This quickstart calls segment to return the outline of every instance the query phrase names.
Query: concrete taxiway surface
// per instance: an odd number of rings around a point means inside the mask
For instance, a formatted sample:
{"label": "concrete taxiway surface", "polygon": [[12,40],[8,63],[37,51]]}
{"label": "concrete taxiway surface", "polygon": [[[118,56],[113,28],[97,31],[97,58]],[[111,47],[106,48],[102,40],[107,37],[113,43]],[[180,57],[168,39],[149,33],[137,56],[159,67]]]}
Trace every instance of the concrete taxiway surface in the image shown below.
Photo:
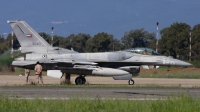
{"label": "concrete taxiway surface", "polygon": [[[159,78],[141,78],[133,77],[134,81],[135,81],[135,85],[142,85],[153,84],[174,86],[187,87],[200,87],[200,79],[177,79]],[[111,77],[101,77],[87,76],[86,79],[86,83],[89,84],[128,84],[128,81],[126,80],[115,80]],[[19,76],[5,75],[1,75],[0,78],[0,84],[1,86],[12,85],[24,85],[25,83],[25,77],[23,76]],[[43,76],[44,84],[60,84],[61,81],[65,79],[59,79],[46,76]],[[30,75],[29,80],[30,83],[35,81],[36,77],[35,76],[31,76]],[[75,78],[78,76],[72,76],[71,79],[71,83],[74,84]]]}
{"label": "concrete taxiway surface", "polygon": [[142,99],[164,99],[170,97],[177,97],[184,94],[185,95],[189,95],[193,97],[199,97],[200,92],[200,88],[154,88],[150,87],[150,88],[145,87],[139,88],[129,88],[131,87],[122,88],[104,87],[106,88],[96,87],[64,87],[34,86],[1,86],[0,88],[0,92],[7,95],[10,98],[31,99],[35,98],[48,99],[67,99],[74,98],[95,99],[100,99],[98,98],[105,99],[127,99],[132,100],[137,99],[135,100]]}
{"label": "concrete taxiway surface", "polygon": [[[151,99],[166,98],[170,96],[174,97],[179,96],[182,94],[189,94],[194,97],[199,97],[200,91],[200,80],[198,79],[174,79],[154,78],[132,78],[135,80],[135,84],[127,87],[122,88],[120,87],[114,88],[116,87],[103,87],[105,88],[99,87],[79,87],[73,86],[75,87],[59,86],[51,86],[48,84],[60,84],[61,79],[57,79],[46,76],[43,76],[45,86],[38,85],[34,86],[30,85],[25,85],[25,77],[23,76],[19,76],[3,75],[1,76],[0,77],[0,93],[2,93],[7,95],[11,98],[40,98],[44,99],[53,98],[65,99],[74,98],[90,98],[94,99],[99,98],[109,98],[116,99],[114,98],[137,99]],[[120,80],[113,80],[112,77],[96,77],[88,76],[87,78],[86,76],[87,83],[92,84],[127,84],[129,83],[125,80],[126,81]],[[151,84],[160,85],[175,86],[173,87],[163,87],[165,88],[159,87],[135,87],[135,85],[149,85],[153,85]],[[35,76],[30,76],[29,79],[30,83],[35,81]],[[73,84],[76,77],[72,75],[71,80]],[[18,86],[13,86],[16,85]]]}

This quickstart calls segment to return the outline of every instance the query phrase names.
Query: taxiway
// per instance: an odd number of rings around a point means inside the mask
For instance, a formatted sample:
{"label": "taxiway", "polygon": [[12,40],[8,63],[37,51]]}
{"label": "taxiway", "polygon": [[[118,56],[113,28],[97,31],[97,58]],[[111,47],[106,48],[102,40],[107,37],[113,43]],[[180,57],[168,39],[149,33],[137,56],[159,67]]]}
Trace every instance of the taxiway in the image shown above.
{"label": "taxiway", "polygon": [[[61,99],[80,98],[97,99],[95,98],[108,99],[127,99],[131,100],[138,99],[159,99],[171,97],[177,97],[181,95],[189,95],[193,97],[199,97],[200,91],[200,80],[198,79],[174,79],[154,78],[134,78],[135,82],[135,85],[131,85],[127,87],[87,87],[87,85],[82,85],[81,87],[77,87],[74,85],[73,87],[61,86],[56,86],[54,85],[59,84],[62,79],[57,79],[45,76],[43,77],[44,79],[44,86],[38,85],[25,85],[25,78],[24,76],[20,76],[2,75],[4,76],[0,76],[0,93],[7,95],[10,98],[14,98],[31,99],[35,98],[48,99]],[[127,81],[121,81],[114,80],[110,77],[86,77],[87,79],[87,83],[90,84],[115,84],[122,85],[120,84],[126,85]],[[35,80],[35,76],[31,76],[29,79],[30,82]],[[148,85],[163,85],[159,87],[153,86],[148,87]],[[72,83],[75,83],[73,82],[75,78],[76,77],[71,77]],[[142,87],[142,85],[146,85],[146,87]]]}

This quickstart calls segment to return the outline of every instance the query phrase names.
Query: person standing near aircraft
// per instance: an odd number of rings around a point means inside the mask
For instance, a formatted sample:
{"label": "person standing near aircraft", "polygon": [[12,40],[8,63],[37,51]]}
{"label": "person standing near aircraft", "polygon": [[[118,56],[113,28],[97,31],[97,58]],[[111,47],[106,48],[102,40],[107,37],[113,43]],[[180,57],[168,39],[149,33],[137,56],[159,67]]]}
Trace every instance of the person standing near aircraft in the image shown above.
{"label": "person standing near aircraft", "polygon": [[30,74],[30,70],[29,69],[25,69],[25,76],[26,84],[28,84],[28,78]]}
{"label": "person standing near aircraft", "polygon": [[36,75],[36,79],[38,85],[39,83],[39,77],[42,85],[43,85],[42,71],[42,66],[38,63],[40,62],[37,62],[37,66],[36,64],[34,71],[35,69]]}

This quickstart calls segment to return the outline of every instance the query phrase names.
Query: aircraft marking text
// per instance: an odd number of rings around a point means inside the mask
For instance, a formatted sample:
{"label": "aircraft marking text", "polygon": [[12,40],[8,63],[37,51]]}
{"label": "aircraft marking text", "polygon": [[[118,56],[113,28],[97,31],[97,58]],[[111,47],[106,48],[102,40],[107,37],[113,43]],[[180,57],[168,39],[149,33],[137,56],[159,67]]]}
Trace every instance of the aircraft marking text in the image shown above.
{"label": "aircraft marking text", "polygon": [[41,42],[33,42],[32,45],[41,45]]}

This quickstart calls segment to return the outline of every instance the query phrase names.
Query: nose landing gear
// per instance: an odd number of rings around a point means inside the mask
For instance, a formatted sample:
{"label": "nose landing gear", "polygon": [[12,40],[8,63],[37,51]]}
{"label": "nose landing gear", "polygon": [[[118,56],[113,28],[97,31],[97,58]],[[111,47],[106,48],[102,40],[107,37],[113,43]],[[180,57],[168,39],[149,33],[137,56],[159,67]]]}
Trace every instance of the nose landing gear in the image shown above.
{"label": "nose landing gear", "polygon": [[129,86],[130,85],[134,85],[134,83],[135,83],[133,79],[132,79],[128,81]]}

